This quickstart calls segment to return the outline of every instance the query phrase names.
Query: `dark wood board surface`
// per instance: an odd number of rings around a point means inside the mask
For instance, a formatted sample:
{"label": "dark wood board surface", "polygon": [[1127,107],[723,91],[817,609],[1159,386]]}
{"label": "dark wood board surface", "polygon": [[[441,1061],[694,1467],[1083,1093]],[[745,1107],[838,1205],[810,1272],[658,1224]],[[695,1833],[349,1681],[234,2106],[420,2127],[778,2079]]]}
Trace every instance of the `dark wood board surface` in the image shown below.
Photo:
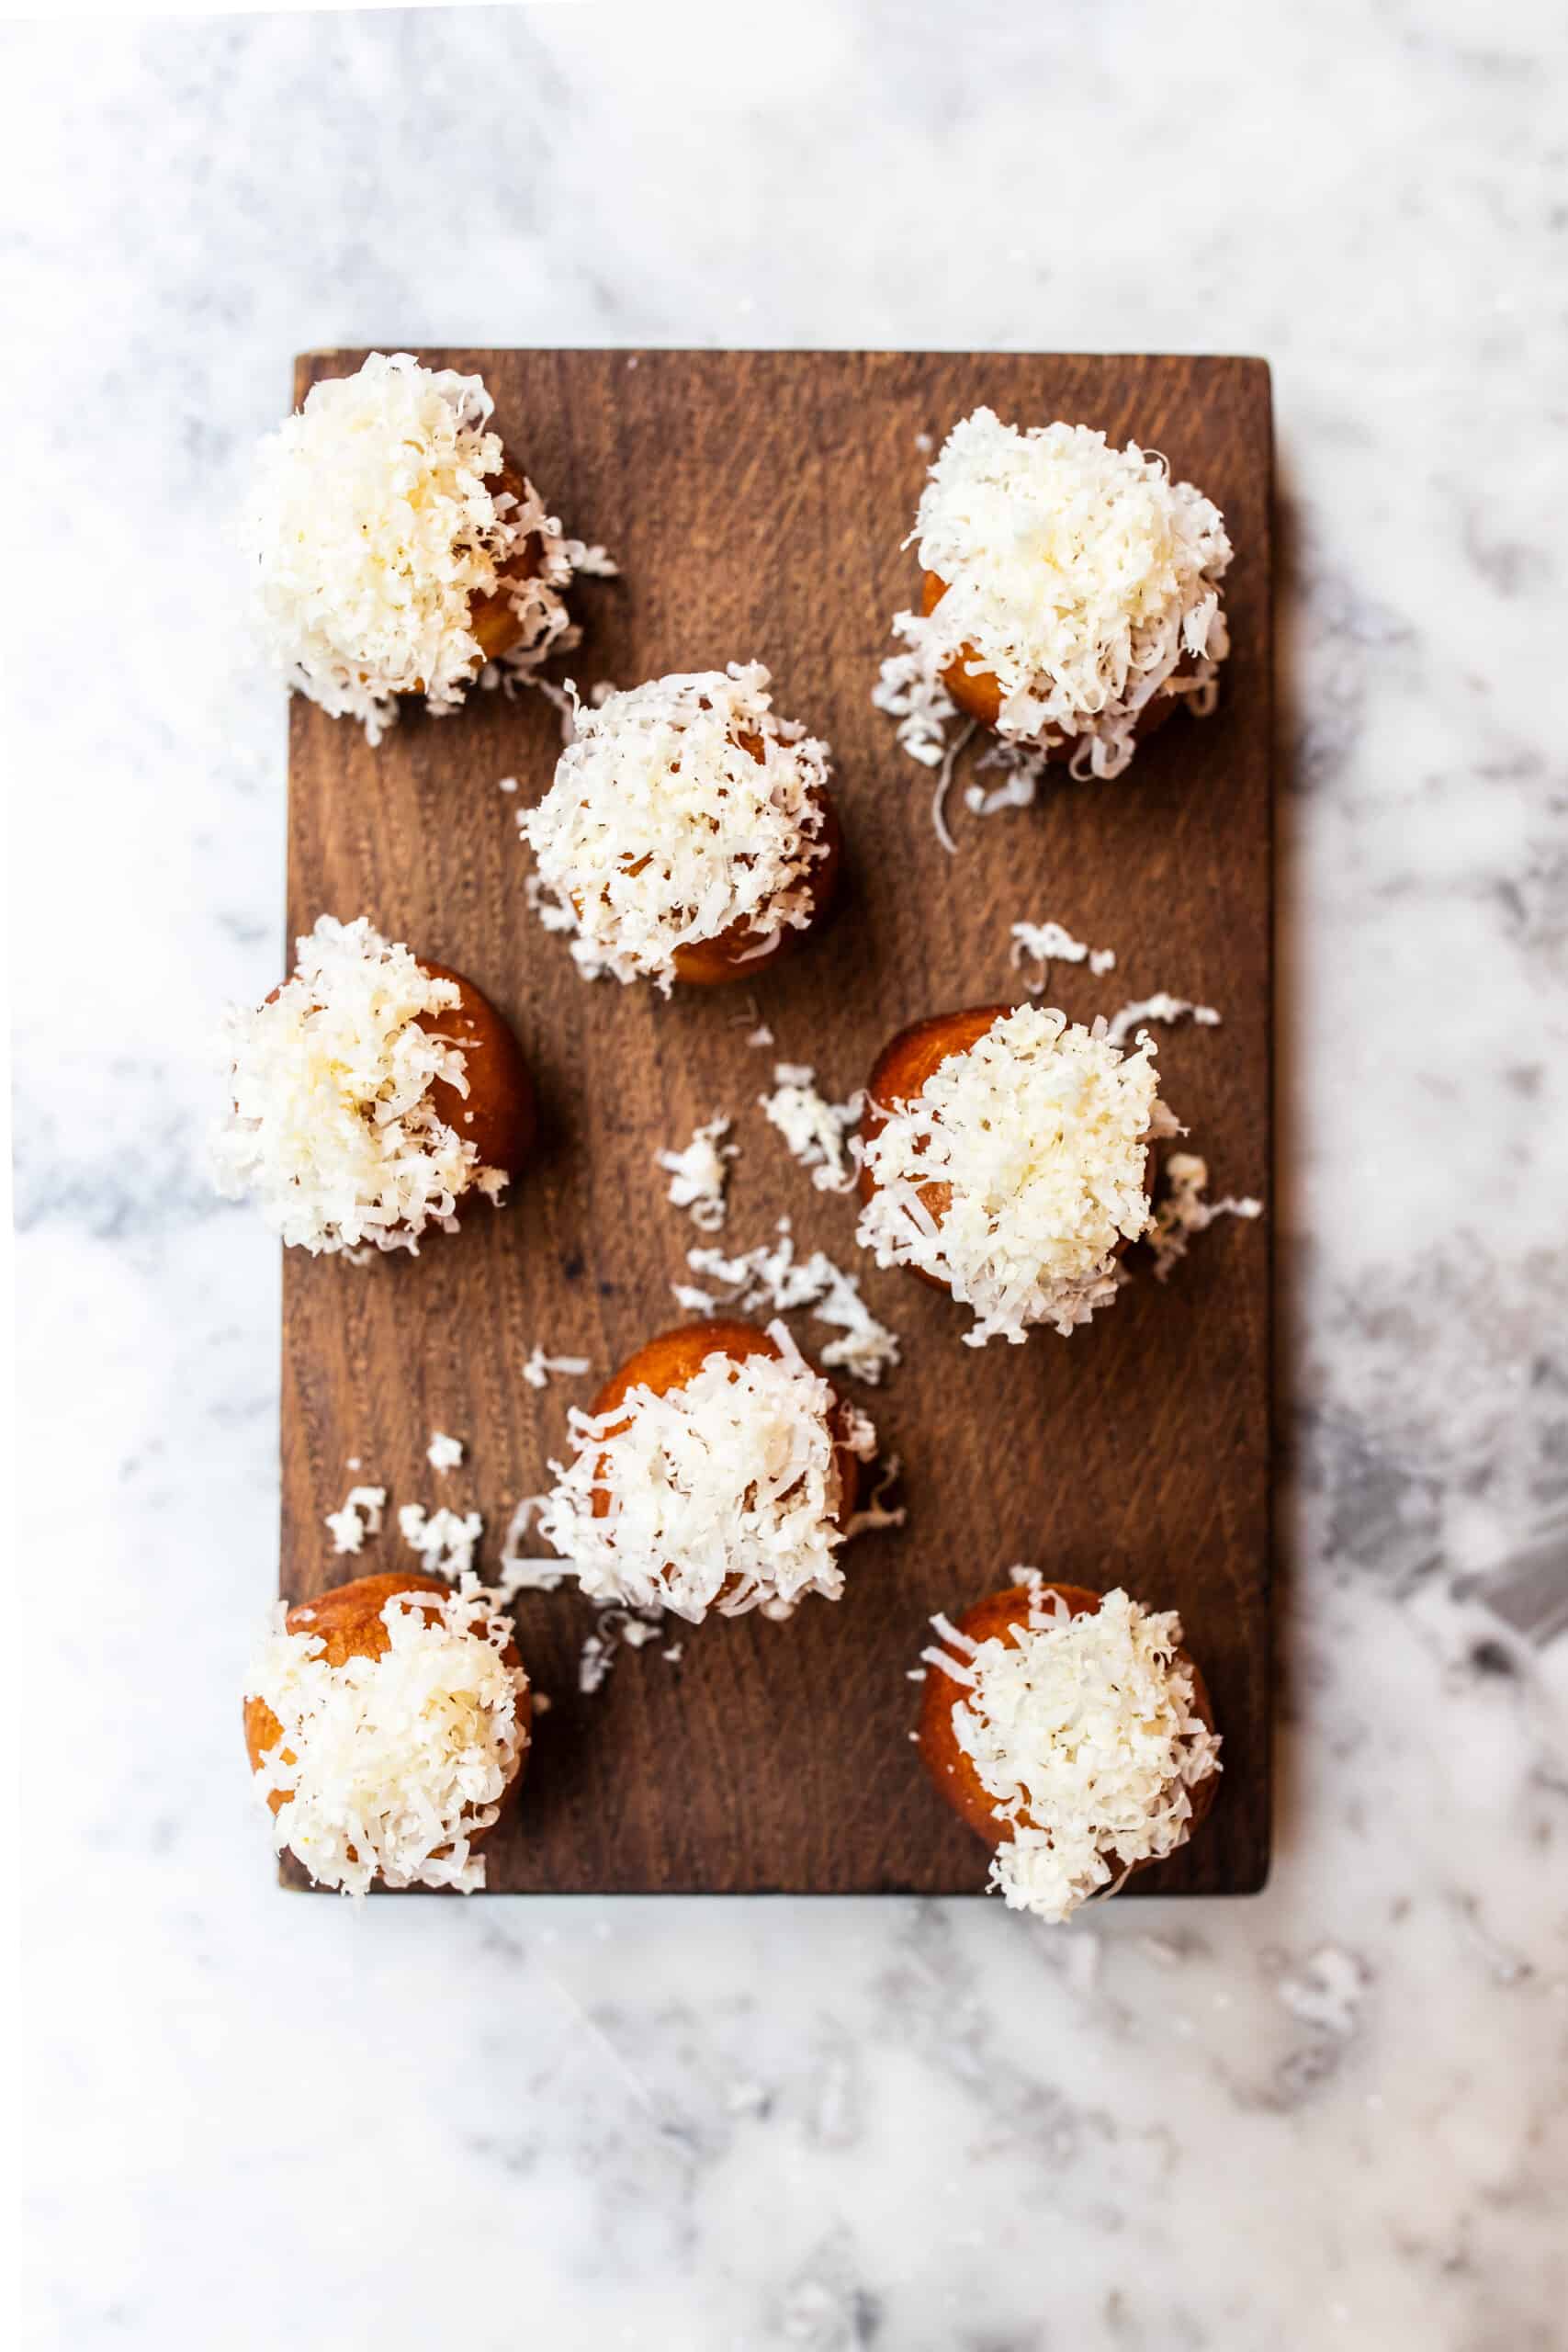
{"label": "dark wood board surface", "polygon": [[[568,1415],[648,1336],[682,1319],[669,1292],[698,1235],[666,1198],[652,1156],[722,1110],[740,1145],[721,1245],[741,1251],[791,1216],[797,1238],[862,1272],[867,1303],[900,1334],[905,1360],[881,1390],[852,1389],[906,1465],[907,1529],[852,1546],[843,1600],[670,1631],[683,1657],[626,1651],[597,1695],[578,1695],[576,1660],[595,1612],[571,1588],[520,1600],[518,1635],[536,1686],[549,1693],[521,1803],[489,1847],[491,1891],[963,1892],[984,1884],[985,1852],[931,1792],[908,1738],[919,1691],[908,1680],[932,1609],[959,1613],[1024,1563],[1180,1610],[1225,1737],[1223,1790],[1203,1834],[1135,1892],[1249,1893],[1265,1880],[1269,1834],[1270,1225],[1222,1220],[1161,1286],[1140,1251],[1120,1303],[1073,1338],[964,1348],[962,1309],[855,1250],[853,1201],[818,1193],[755,1106],[776,1057],[812,1063],[835,1099],[863,1083],[883,1042],[921,1014],[1023,993],[1009,965],[1009,924],[1052,916],[1119,959],[1109,977],[1058,964],[1047,998],[1077,1020],[1162,989],[1218,1007],[1224,1026],[1157,1030],[1164,1092],[1210,1164],[1214,1193],[1270,1192],[1271,848],[1270,403],[1267,366],[1249,359],[819,353],[440,351],[425,358],[485,375],[503,435],[570,534],[608,544],[625,574],[574,592],[585,642],[550,674],[617,684],[759,657],[773,669],[776,707],[830,741],[849,859],[835,919],[754,991],[777,1047],[748,1048],[747,991],[589,986],[525,908],[514,810],[547,789],[560,742],[556,714],[537,695],[481,694],[442,721],[412,707],[381,745],[296,699],[290,734],[289,942],[324,911],[356,916],[476,979],[514,1023],[542,1088],[547,1143],[504,1210],[367,1268],[285,1253],[282,1589],[292,1600],[370,1569],[412,1564],[392,1515],[407,1500],[485,1510],[484,1567],[495,1562],[511,1500],[545,1485]],[[1054,786],[1034,808],[976,820],[953,795],[954,858],[939,846],[928,816],[931,786],[869,700],[894,614],[919,592],[908,531],[933,441],[980,401],[1024,424],[1064,416],[1156,448],[1222,505],[1236,551],[1225,594],[1234,646],[1213,720],[1173,719],[1116,784]],[[391,1490],[388,1531],[355,1561],[333,1558],[322,1521],[358,1476]],[[533,1345],[592,1359],[592,1378],[527,1387],[519,1369]],[[467,1441],[465,1467],[439,1479],[423,1459],[433,1429]],[[296,390],[361,364],[346,351],[301,360]],[[807,1353],[829,1336],[806,1314],[792,1319]]]}

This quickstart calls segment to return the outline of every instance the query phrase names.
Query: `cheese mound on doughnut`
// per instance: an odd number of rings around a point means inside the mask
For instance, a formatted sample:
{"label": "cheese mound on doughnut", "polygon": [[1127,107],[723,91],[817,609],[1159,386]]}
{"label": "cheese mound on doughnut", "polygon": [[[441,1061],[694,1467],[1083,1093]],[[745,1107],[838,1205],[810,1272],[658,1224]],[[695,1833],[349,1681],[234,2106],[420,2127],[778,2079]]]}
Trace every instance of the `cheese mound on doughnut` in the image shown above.
{"label": "cheese mound on doughnut", "polygon": [[[1114,1255],[1119,1242],[1141,1237],[1152,1221],[1145,1181],[1148,1137],[1156,1118],[1157,1079],[1150,1039],[1125,1054],[1110,1045],[1101,1019],[1088,1030],[1056,1011],[1027,1004],[1004,1016],[970,1048],[943,1061],[915,1098],[899,1102],[876,1135],[852,1147],[877,1187],[861,1212],[856,1237],[882,1265],[911,1266],[946,1284],[977,1317],[965,1343],[979,1347],[997,1335],[1019,1344],[1032,1326],[1048,1323],[1065,1337],[1117,1295]],[[922,1194],[938,1183],[951,1193],[939,1222]]]}
{"label": "cheese mound on doughnut", "polygon": [[1139,1863],[1166,1857],[1190,1835],[1192,1787],[1219,1770],[1219,1741],[1195,1712],[1193,1676],[1178,1655],[1183,1633],[1176,1612],[1149,1612],[1120,1589],[1106,1594],[1098,1611],[1071,1616],[1058,1597],[1039,1594],[1037,1571],[1017,1571],[1037,1588],[1028,1624],[975,1645],[943,1620],[934,1621],[946,1646],[922,1653],[929,1665],[967,1688],[953,1713],[953,1736],[1011,1833],[993,1856],[990,1883],[1010,1906],[1058,1922]]}
{"label": "cheese mound on doughnut", "polygon": [[[262,443],[241,522],[241,541],[254,568],[256,623],[264,649],[293,686],[330,713],[361,720],[373,744],[397,715],[397,695],[420,691],[434,711],[457,705],[486,658],[471,626],[472,601],[503,592],[523,627],[521,650],[542,654],[569,627],[561,594],[573,577],[569,546],[526,481],[521,498],[502,485],[502,443],[487,426],[494,405],[479,377],[426,369],[407,354],[372,355],[355,375],[316,382],[302,406]],[[531,578],[502,577],[503,568],[533,539],[537,567]]]}
{"label": "cheese mound on doughnut", "polygon": [[519,1769],[528,1741],[517,1710],[527,1677],[501,1656],[511,1638],[511,1625],[471,1577],[458,1592],[442,1597],[419,1592],[392,1596],[380,1612],[390,1645],[379,1658],[355,1657],[332,1667],[319,1634],[287,1632],[283,1604],[246,1679],[244,1697],[263,1701],[281,1725],[281,1737],[263,1758],[254,1782],[263,1797],[279,1790],[289,1797],[274,1818],[275,1847],[291,1851],[320,1884],[363,1896],[378,1875],[390,1887],[450,1887],[468,1894],[484,1884],[485,1861],[469,1851],[472,1837],[496,1821],[500,1799]]}
{"label": "cheese mound on doughnut", "polygon": [[373,1246],[414,1250],[428,1225],[453,1230],[457,1198],[474,1185],[495,1199],[508,1181],[504,1170],[481,1167],[476,1148],[441,1118],[427,1096],[436,1079],[466,1096],[465,1052],[440,1034],[440,1019],[461,1001],[456,983],[428,976],[406,946],[387,942],[364,916],[345,924],[325,915],[298,944],[298,967],[272,1000],[255,1008],[231,1007],[224,1020],[231,1061],[230,1104],[209,1140],[217,1189],[227,1198],[253,1197],[281,1240],[321,1254]]}
{"label": "cheese mound on doughnut", "polygon": [[[836,1555],[845,1538],[836,1522],[842,1494],[835,1445],[833,1389],[803,1359],[782,1321],[767,1327],[781,1356],[709,1354],[691,1381],[660,1396],[638,1386],[604,1416],[571,1412],[572,1463],[549,1464],[556,1481],[537,1523],[592,1598],[639,1607],[663,1607],[695,1623],[711,1610],[735,1616],[759,1606],[769,1618],[785,1619],[807,1593],[837,1600],[844,1583]],[[856,1415],[840,1439],[863,1460],[874,1458],[876,1435],[865,1416]],[[608,1501],[606,1515],[594,1516],[595,1494]]]}
{"label": "cheese mound on doughnut", "polygon": [[1118,776],[1133,759],[1134,725],[1143,707],[1162,687],[1187,696],[1200,713],[1213,707],[1217,665],[1229,649],[1218,587],[1233,554],[1219,509],[1189,483],[1171,481],[1164,459],[1136,447],[1114,449],[1101,432],[1060,422],[1020,431],[983,406],[955,425],[931,468],[912,535],[922,568],[946,582],[946,593],[929,616],[902,613],[894,621],[931,690],[964,648],[970,667],[992,674],[1002,691],[998,732],[1044,750],[1072,740],[1075,774]]}
{"label": "cheese mound on doughnut", "polygon": [[570,919],[573,955],[587,978],[607,971],[626,984],[648,977],[670,992],[678,949],[716,939],[738,924],[750,933],[748,957],[768,953],[787,927],[806,928],[812,911],[809,869],[828,854],[824,797],[829,770],[828,746],[773,715],[765,665],[731,663],[727,671],[667,676],[578,709],[576,728],[543,801],[518,820],[545,888]]}

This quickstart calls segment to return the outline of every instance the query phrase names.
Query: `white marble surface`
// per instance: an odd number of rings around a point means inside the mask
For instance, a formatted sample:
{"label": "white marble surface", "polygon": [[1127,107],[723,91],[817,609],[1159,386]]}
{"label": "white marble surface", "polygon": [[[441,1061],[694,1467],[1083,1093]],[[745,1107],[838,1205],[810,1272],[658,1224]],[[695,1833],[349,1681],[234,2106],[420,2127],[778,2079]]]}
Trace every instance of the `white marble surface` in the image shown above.
{"label": "white marble surface", "polygon": [[[73,2347],[511,2346],[1049,2352],[1066,2346],[1551,2352],[1564,2341],[1568,1519],[1568,863],[1562,674],[1564,48],[1559,10],[1378,1],[1190,8],[1108,6],[737,11],[553,9],[6,30],[8,290],[23,334],[6,376],[7,512],[28,526],[10,579],[18,1003],[22,1534],[14,1555],[48,1628],[17,1657],[37,1802],[17,1870],[34,1944],[26,2154],[37,2343]],[[210,1202],[195,1169],[212,1005],[270,983],[280,947],[284,713],[233,646],[218,534],[248,440],[275,417],[297,346],[419,340],[942,345],[1257,350],[1274,360],[1289,537],[1284,931],[1290,1177],[1281,1199],[1298,1474],[1288,1507],[1283,1794],[1274,1884],[1255,1903],[1126,1905],[1055,1936],[980,1904],[296,1904],[274,1892],[235,1755],[234,1679],[275,1568],[276,1263],[257,1229]]]}

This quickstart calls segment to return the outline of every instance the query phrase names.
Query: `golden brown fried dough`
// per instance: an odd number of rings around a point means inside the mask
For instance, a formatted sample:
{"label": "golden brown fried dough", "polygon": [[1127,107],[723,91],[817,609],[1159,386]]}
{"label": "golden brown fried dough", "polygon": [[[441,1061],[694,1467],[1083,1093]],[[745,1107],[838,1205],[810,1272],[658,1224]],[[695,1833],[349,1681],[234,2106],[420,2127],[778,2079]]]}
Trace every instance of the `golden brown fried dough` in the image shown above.
{"label": "golden brown fried dough", "polygon": [[[289,1634],[316,1634],[323,1641],[325,1663],[337,1668],[355,1656],[378,1659],[391,1645],[382,1612],[389,1600],[398,1595],[425,1593],[443,1599],[452,1590],[446,1583],[420,1571],[400,1574],[379,1573],[357,1578],[289,1608],[285,1625]],[[276,1718],[263,1700],[253,1696],[243,1703],[244,1734],[250,1767],[254,1773],[283,1735]],[[525,1686],[517,1700],[517,1719],[524,1737],[520,1768],[499,1802],[503,1811],[514,1795],[526,1765],[532,1707],[531,1692]],[[266,1801],[275,1815],[291,1800],[288,1792],[273,1791]],[[507,1666],[516,1668],[521,1663],[514,1643],[509,1642],[501,1655]],[[424,1613],[433,1620],[439,1612],[433,1605]],[[475,1831],[475,1845],[489,1831]],[[285,1762],[296,1760],[285,1750]]]}
{"label": "golden brown fried dough", "polygon": [[[972,1759],[959,1745],[953,1725],[953,1709],[969,1696],[968,1688],[927,1661],[917,1737],[920,1756],[937,1790],[966,1824],[993,1849],[1010,1838],[1016,1826],[1043,1826],[1024,1815],[1021,1825],[998,1817]],[[992,1594],[955,1622],[960,1634],[977,1644],[1029,1630],[1032,1588],[1021,1585]],[[1097,1612],[1103,1596],[1099,1591],[1070,1585],[1044,1581],[1038,1589],[1038,1600],[1048,1608],[1057,1595],[1072,1616]],[[1183,1648],[1176,1658],[1192,1676],[1193,1712],[1212,1732],[1214,1726],[1212,1701],[1201,1673]],[[1190,1831],[1195,1832],[1212,1806],[1220,1775],[1212,1772],[1190,1789],[1192,1811]]]}

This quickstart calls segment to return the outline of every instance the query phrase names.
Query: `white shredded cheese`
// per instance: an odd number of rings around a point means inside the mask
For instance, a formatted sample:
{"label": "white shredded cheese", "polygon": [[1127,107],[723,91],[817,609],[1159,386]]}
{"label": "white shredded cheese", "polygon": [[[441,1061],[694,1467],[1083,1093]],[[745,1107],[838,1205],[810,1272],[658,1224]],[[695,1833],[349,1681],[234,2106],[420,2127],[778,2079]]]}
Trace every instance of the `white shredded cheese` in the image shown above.
{"label": "white shredded cheese", "polygon": [[473,1510],[463,1516],[443,1507],[428,1514],[419,1504],[406,1504],[398,1512],[399,1528],[406,1543],[416,1552],[425,1571],[457,1581],[471,1573],[475,1551],[483,1532],[482,1515]]}
{"label": "white shredded cheese", "polygon": [[779,1314],[808,1307],[816,1319],[842,1335],[818,1351],[825,1370],[841,1370],[871,1385],[880,1385],[886,1372],[900,1362],[897,1335],[871,1314],[861,1295],[859,1279],[817,1250],[805,1259],[796,1259],[790,1218],[778,1220],[778,1240],[730,1257],[715,1249],[694,1249],[687,1254],[689,1270],[722,1285],[718,1295],[694,1284],[671,1284],[672,1295],[686,1312],[711,1317],[721,1306],[737,1306],[748,1313],[766,1307]]}
{"label": "white shredded cheese", "polygon": [[587,977],[608,972],[625,983],[649,977],[667,994],[676,975],[676,952],[739,928],[750,937],[750,956],[766,955],[788,927],[805,928],[812,912],[811,867],[828,854],[825,826],[828,746],[773,715],[766,667],[731,663],[727,671],[667,676],[608,697],[597,709],[578,709],[575,734],[560,756],[550,789],[536,808],[519,813],[520,834],[535,854],[546,927],[575,929],[571,953]]}
{"label": "white shredded cheese", "polygon": [[1167,1281],[1173,1266],[1186,1254],[1191,1236],[1206,1229],[1216,1218],[1228,1214],[1250,1220],[1262,1216],[1263,1202],[1252,1196],[1228,1196],[1211,1204],[1204,1197],[1210,1175],[1205,1161],[1195,1154],[1173,1153],[1166,1160],[1163,1172],[1168,1190],[1156,1207],[1150,1238],[1157,1280]]}
{"label": "white shredded cheese", "polygon": [[462,1441],[445,1433],[435,1430],[431,1436],[426,1453],[427,1463],[441,1475],[462,1464],[465,1450]]}
{"label": "white shredded cheese", "polygon": [[594,1630],[584,1638],[579,1654],[578,1686],[581,1695],[593,1695],[604,1685],[622,1645],[637,1650],[659,1636],[663,1625],[663,1611],[658,1607],[644,1609],[601,1603]]}
{"label": "white shredded cheese", "polygon": [[725,1192],[728,1177],[728,1162],[739,1155],[739,1147],[725,1140],[732,1125],[728,1117],[719,1116],[694,1130],[690,1143],[682,1150],[660,1149],[656,1155],[658,1166],[671,1176],[667,1197],[671,1204],[689,1210],[694,1226],[703,1232],[714,1232],[723,1225],[727,1212]]}
{"label": "white shredded cheese", "polygon": [[[693,1623],[713,1610],[729,1616],[759,1607],[771,1618],[787,1617],[807,1593],[837,1599],[844,1582],[837,1555],[845,1538],[836,1523],[842,1486],[835,1451],[833,1389],[801,1356],[782,1321],[768,1327],[781,1354],[734,1359],[715,1350],[688,1382],[660,1396],[639,1385],[604,1415],[570,1414],[572,1462],[549,1464],[556,1480],[539,1526],[591,1597],[647,1609],[668,1608]],[[844,1441],[860,1458],[874,1458],[875,1433],[863,1417]],[[604,1516],[593,1513],[596,1495],[609,1504]]]}
{"label": "white shredded cheese", "polygon": [[293,1852],[318,1883],[362,1896],[378,1875],[389,1887],[451,1887],[467,1894],[484,1884],[485,1860],[470,1849],[475,1837],[498,1818],[499,1801],[521,1767],[527,1738],[518,1713],[527,1677],[502,1658],[512,1627],[471,1578],[457,1594],[395,1594],[380,1611],[390,1645],[380,1657],[352,1657],[337,1667],[326,1664],[322,1637],[307,1630],[289,1634],[282,1603],[245,1682],[244,1697],[263,1701],[280,1724],[280,1737],[261,1759],[254,1782],[262,1799],[277,1791],[288,1796],[273,1821],[275,1847]]}
{"label": "white shredded cheese", "polygon": [[1056,1595],[1048,1610],[1038,1591],[1037,1572],[1026,1572],[1037,1591],[1027,1623],[975,1645],[940,1616],[931,1620],[942,1642],[921,1654],[928,1664],[964,1688],[953,1710],[953,1735],[1010,1833],[993,1856],[989,1883],[1010,1905],[1058,1923],[1099,1892],[1120,1883],[1133,1866],[1170,1854],[1190,1835],[1192,1788],[1219,1770],[1219,1739],[1197,1714],[1191,1671],[1178,1656],[1183,1634],[1176,1612],[1150,1613],[1119,1589],[1105,1595],[1098,1611],[1073,1617]]}
{"label": "white shredded cheese", "polygon": [[1147,999],[1127,1002],[1111,1017],[1108,1031],[1109,1043],[1119,1046],[1143,1022],[1151,1021],[1170,1024],[1190,1016],[1198,1026],[1220,1026],[1222,1015],[1213,1008],[1182,1000],[1161,990]]}
{"label": "white shredded cheese", "polygon": [[553,1591],[559,1587],[567,1572],[554,1554],[544,1558],[524,1553],[522,1547],[540,1517],[548,1499],[547,1493],[524,1497],[515,1507],[502,1542],[496,1584],[501,1598],[507,1600],[525,1590]]}
{"label": "white shredded cheese", "polygon": [[[852,1147],[877,1187],[861,1212],[856,1237],[882,1265],[913,1266],[942,1283],[976,1315],[965,1343],[978,1347],[998,1334],[1019,1344],[1032,1326],[1048,1324],[1065,1337],[1117,1295],[1116,1246],[1142,1235],[1152,1221],[1144,1176],[1158,1083],[1149,1040],[1124,1056],[1102,1035],[1031,1003],[1002,1017],[967,1050],[944,1059],[914,1099],[897,1103],[876,1135]],[[933,1184],[947,1188],[940,1217],[927,1204]]]}
{"label": "white shredded cheese", "polygon": [[[355,1485],[349,1492],[341,1510],[325,1515],[325,1523],[332,1535],[333,1555],[360,1554],[367,1532],[374,1537],[380,1532],[387,1497],[384,1487]],[[357,1467],[357,1461],[348,1466]]]}
{"label": "white shredded cheese", "polygon": [[757,1099],[768,1120],[780,1132],[791,1154],[812,1171],[812,1182],[818,1189],[838,1193],[852,1190],[857,1172],[846,1155],[846,1139],[861,1117],[866,1097],[861,1090],[840,1103],[828,1102],[816,1089],[813,1067],[778,1062],[773,1069],[774,1091]]}
{"label": "white shredded cheese", "polygon": [[1001,694],[998,732],[1042,751],[1072,742],[1074,775],[1116,777],[1132,761],[1137,717],[1156,692],[1181,693],[1200,713],[1213,707],[1218,662],[1229,650],[1218,586],[1233,554],[1219,511],[1189,483],[1171,481],[1164,459],[1132,444],[1118,451],[1100,432],[1060,423],[1020,431],[982,406],[954,426],[931,467],[912,534],[923,570],[946,582],[946,593],[929,616],[902,611],[893,621],[909,666],[883,680],[880,703],[899,718],[899,739],[917,758],[935,766],[953,707],[941,673],[963,652],[970,668],[995,677]]}
{"label": "white shredded cheese", "polygon": [[[472,625],[475,602],[502,594],[522,631],[503,661],[513,677],[530,671],[570,636],[565,596],[575,570],[606,570],[604,553],[566,540],[526,481],[520,496],[502,487],[503,445],[488,425],[494,405],[479,378],[426,369],[407,354],[372,355],[355,374],[315,383],[301,408],[262,443],[241,521],[241,542],[254,569],[256,625],[264,650],[294,687],[330,713],[360,720],[373,744],[398,715],[397,696],[420,691],[437,713],[458,705],[485,659]],[[528,548],[535,558],[531,577],[509,569]]]}
{"label": "white shredded cheese", "polygon": [[255,1008],[231,1007],[224,1020],[231,1066],[229,1106],[212,1132],[209,1149],[215,1183],[225,1198],[254,1197],[267,1224],[286,1242],[317,1253],[348,1251],[366,1244],[413,1251],[428,1226],[455,1230],[457,1200],[472,1186],[495,1200],[509,1180],[503,1170],[481,1167],[476,1148],[439,1117],[428,1096],[437,1079],[467,1096],[466,1054],[441,1032],[441,1021],[461,1000],[456,983],[429,977],[405,945],[389,944],[362,917],[345,924],[323,914],[311,933],[299,940],[297,969],[272,1000]]}
{"label": "white shredded cheese", "polygon": [[522,1379],[532,1388],[543,1390],[553,1376],[581,1377],[590,1370],[589,1358],[573,1355],[550,1356],[536,1343],[522,1366]]}
{"label": "white shredded cheese", "polygon": [[886,1498],[896,1488],[901,1474],[901,1460],[894,1453],[881,1465],[867,1504],[852,1515],[844,1529],[846,1543],[861,1535],[904,1526],[908,1517],[907,1506],[886,1508]]}
{"label": "white shredded cheese", "polygon": [[1010,926],[1011,940],[1010,963],[1017,969],[1026,958],[1035,962],[1039,969],[1027,984],[1031,995],[1043,995],[1047,985],[1052,962],[1088,963],[1090,973],[1099,978],[1113,968],[1117,960],[1113,949],[1092,949],[1053,919],[1035,922],[1018,921]]}

